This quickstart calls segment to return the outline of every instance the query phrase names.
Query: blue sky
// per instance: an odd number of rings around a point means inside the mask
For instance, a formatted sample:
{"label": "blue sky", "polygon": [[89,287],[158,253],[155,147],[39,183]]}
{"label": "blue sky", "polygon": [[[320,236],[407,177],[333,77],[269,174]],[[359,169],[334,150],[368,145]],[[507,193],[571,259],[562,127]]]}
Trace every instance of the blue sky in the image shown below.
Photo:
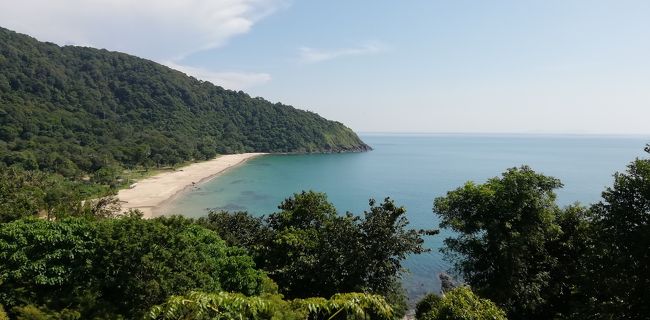
{"label": "blue sky", "polygon": [[388,1],[176,0],[170,1],[84,0],[26,0],[19,2],[0,0],[0,20],[3,26],[57,43],[86,45],[127,52],[155,60],[217,84],[317,112],[326,117],[343,122],[358,131],[371,132],[591,133],[612,134],[650,134],[650,1],[574,1],[570,0],[504,1]]}

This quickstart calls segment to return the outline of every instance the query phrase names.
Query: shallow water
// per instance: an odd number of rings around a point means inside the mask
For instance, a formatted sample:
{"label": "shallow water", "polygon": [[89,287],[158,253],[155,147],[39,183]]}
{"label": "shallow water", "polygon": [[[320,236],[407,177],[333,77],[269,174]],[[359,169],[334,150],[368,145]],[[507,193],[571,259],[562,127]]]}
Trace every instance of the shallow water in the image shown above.
{"label": "shallow water", "polygon": [[[208,209],[246,210],[256,215],[268,214],[276,210],[279,203],[293,193],[310,189],[327,193],[340,212],[350,211],[359,214],[368,208],[368,198],[382,199],[389,196],[406,208],[413,228],[436,228],[439,220],[432,212],[432,200],[470,180],[481,182],[498,175],[507,168],[527,164],[537,171],[561,179],[565,187],[558,191],[558,201],[562,206],[578,201],[585,203],[597,202],[603,189],[611,184],[613,172],[624,170],[627,164],[636,157],[644,156],[643,147],[650,139],[646,137],[628,136],[497,135],[387,135],[373,134],[361,136],[375,151],[364,153],[305,155],[268,155],[251,160],[175,200],[168,208],[168,213],[179,213],[194,217],[205,215]],[[426,292],[439,290],[438,273],[450,267],[438,251],[447,233],[443,232],[438,236],[427,238],[426,245],[433,250],[426,254],[409,257],[405,264],[411,272],[403,281],[410,297],[417,298]]]}

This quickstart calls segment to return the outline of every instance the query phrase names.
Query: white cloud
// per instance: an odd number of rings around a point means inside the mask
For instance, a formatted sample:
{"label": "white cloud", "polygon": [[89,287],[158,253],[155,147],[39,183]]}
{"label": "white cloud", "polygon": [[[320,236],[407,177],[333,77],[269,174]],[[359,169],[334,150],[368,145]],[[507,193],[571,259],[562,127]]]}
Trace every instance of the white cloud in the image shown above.
{"label": "white cloud", "polygon": [[271,80],[271,76],[266,73],[236,72],[216,72],[201,68],[179,65],[172,62],[163,63],[173,69],[179,70],[200,80],[208,81],[212,83],[223,87],[227,89],[236,90],[243,90],[253,86],[263,84]]}
{"label": "white cloud", "polygon": [[255,23],[284,5],[284,0],[19,0],[0,0],[0,23],[4,27],[28,34],[42,40],[63,44],[85,45],[124,52],[160,61],[177,61],[191,53],[202,50],[221,46],[231,38],[248,32]]}
{"label": "white cloud", "polygon": [[328,50],[324,49],[318,49],[307,47],[303,47],[299,48],[299,61],[303,63],[315,63],[348,56],[359,56],[379,53],[384,51],[387,49],[382,44],[376,43],[367,43],[354,47],[338,49],[332,49]]}

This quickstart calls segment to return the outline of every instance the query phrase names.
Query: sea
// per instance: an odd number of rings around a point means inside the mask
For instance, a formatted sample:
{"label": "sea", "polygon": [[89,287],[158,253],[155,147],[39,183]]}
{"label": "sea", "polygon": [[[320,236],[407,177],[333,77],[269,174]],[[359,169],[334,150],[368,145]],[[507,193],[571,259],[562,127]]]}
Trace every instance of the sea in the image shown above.
{"label": "sea", "polygon": [[[360,134],[361,138],[374,149],[370,152],[356,153],[267,155],[253,159],[182,195],[167,207],[166,213],[197,217],[205,215],[211,210],[247,211],[256,216],[273,214],[282,200],[302,190],[325,192],[341,214],[348,212],[360,215],[369,208],[368,201],[371,197],[380,201],[387,197],[406,208],[410,227],[417,229],[438,228],[439,220],[432,210],[433,200],[469,181],[480,183],[499,175],[509,168],[526,165],[541,173],[559,178],[565,186],[557,191],[559,204],[563,206],[575,203],[589,204],[598,202],[602,191],[612,184],[614,172],[625,170],[627,165],[637,157],[650,156],[642,150],[650,140],[650,136],[544,135],[470,134]],[[439,251],[445,238],[454,234],[442,229],[439,235],[426,238],[425,245],[431,252],[408,257],[403,264],[407,270],[402,280],[411,303],[428,292],[440,292],[439,273],[449,271],[451,265]]]}

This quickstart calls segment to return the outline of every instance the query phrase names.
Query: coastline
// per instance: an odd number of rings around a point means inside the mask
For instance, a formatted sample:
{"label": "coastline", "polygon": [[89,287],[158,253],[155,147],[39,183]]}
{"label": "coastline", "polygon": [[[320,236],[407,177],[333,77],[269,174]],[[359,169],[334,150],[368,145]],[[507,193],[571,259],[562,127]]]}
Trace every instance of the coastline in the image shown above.
{"label": "coastline", "polygon": [[267,153],[245,153],[239,154],[221,155],[211,160],[195,163],[178,169],[172,172],[165,172],[136,182],[135,187],[120,190],[117,195],[124,212],[130,209],[137,209],[142,211],[144,218],[152,218],[160,215],[162,209],[180,194],[194,186],[212,179],[229,169],[241,164],[248,160],[258,156],[264,155]]}

